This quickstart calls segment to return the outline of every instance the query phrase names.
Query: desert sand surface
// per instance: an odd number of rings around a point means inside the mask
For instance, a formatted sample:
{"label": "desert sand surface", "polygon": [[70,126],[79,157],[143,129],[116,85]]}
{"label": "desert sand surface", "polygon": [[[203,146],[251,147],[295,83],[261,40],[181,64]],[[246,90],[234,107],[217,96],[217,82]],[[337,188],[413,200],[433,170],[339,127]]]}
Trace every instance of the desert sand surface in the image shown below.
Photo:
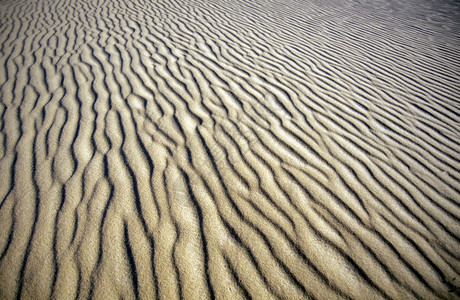
{"label": "desert sand surface", "polygon": [[110,0],[0,0],[0,299],[452,299],[460,299],[460,2],[384,0],[366,1],[264,0]]}

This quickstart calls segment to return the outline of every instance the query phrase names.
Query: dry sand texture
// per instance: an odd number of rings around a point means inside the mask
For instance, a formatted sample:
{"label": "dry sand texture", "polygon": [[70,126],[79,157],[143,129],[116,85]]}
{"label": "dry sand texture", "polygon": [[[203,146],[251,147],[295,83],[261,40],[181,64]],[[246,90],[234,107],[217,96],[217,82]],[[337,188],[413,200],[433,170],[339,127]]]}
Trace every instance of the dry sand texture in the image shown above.
{"label": "dry sand texture", "polygon": [[177,0],[134,1],[130,0],[0,0],[0,299],[156,299],[233,299],[246,298],[269,299],[458,299],[460,282],[460,36],[459,5],[452,1]]}

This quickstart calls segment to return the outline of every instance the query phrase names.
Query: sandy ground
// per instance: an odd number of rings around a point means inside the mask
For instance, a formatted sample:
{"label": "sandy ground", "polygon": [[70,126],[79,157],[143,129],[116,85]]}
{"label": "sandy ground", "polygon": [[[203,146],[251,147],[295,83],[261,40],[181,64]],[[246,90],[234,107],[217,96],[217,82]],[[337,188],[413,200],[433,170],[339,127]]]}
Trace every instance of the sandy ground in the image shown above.
{"label": "sandy ground", "polygon": [[453,1],[176,0],[100,0],[0,0],[0,299],[179,299],[240,299],[460,299],[460,3]]}

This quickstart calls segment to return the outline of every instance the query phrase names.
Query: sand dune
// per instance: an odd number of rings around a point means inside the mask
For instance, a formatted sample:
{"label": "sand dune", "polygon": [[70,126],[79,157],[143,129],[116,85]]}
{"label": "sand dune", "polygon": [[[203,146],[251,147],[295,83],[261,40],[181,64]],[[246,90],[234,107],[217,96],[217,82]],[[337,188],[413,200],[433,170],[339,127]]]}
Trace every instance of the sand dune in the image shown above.
{"label": "sand dune", "polygon": [[253,298],[258,299],[460,299],[460,6],[453,1],[398,1],[198,0],[113,1],[0,0],[0,299],[155,299]]}

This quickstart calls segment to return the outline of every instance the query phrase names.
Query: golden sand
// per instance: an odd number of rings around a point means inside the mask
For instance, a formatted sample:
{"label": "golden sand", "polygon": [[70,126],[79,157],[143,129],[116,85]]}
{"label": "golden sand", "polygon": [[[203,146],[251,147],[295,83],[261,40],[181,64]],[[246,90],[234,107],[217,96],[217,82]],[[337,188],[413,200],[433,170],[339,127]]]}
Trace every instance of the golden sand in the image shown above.
{"label": "golden sand", "polygon": [[0,0],[0,299],[207,299],[460,299],[460,6],[453,1],[173,0],[130,1],[62,0]]}

